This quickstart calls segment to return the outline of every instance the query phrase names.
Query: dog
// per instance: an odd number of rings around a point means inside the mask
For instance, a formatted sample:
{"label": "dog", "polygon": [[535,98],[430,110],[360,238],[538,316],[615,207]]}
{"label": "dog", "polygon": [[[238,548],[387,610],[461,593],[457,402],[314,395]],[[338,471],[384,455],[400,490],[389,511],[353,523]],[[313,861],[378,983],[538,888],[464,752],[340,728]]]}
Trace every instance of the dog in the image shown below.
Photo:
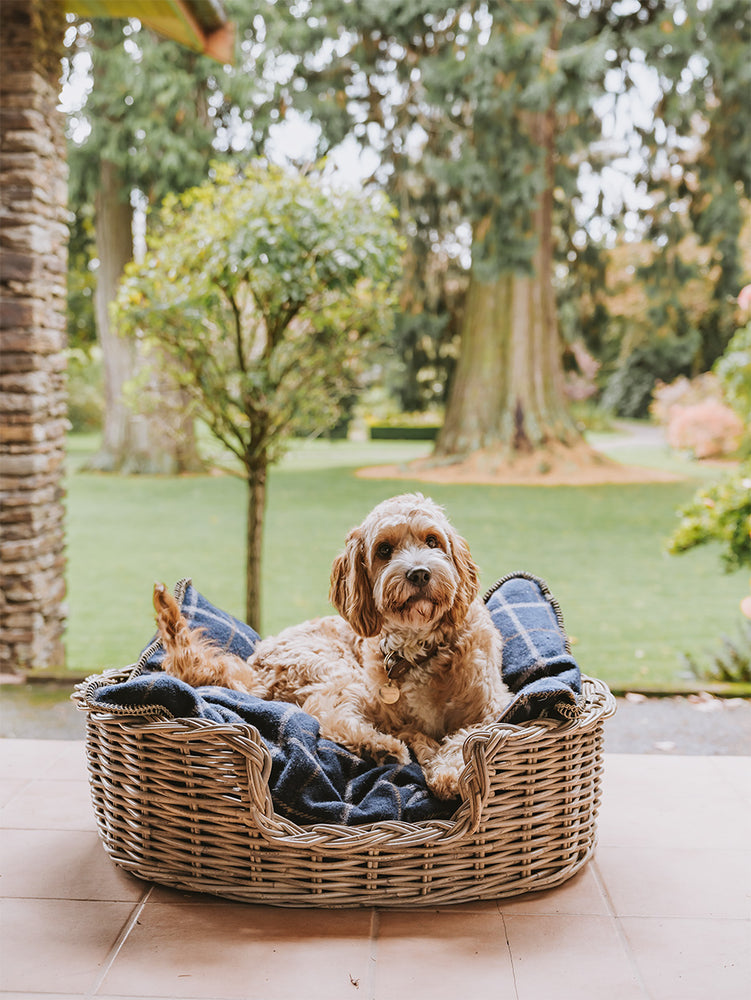
{"label": "dog", "polygon": [[465,540],[457,534],[438,505],[420,493],[397,496],[378,504],[359,526],[348,532],[344,550],[333,563],[329,598],[340,615],[321,618],[285,629],[277,636],[260,641],[248,661],[219,650],[198,630],[190,630],[170,592],[160,583],[153,589],[157,623],[166,654],[162,669],[193,686],[216,685],[247,692],[261,698],[294,703],[319,720],[321,735],[379,763],[392,759],[406,765],[411,759],[410,749],[422,767],[429,790],[438,798],[449,799],[459,794],[459,776],[464,765],[462,749],[470,730],[495,721],[512,698],[501,677],[502,639],[478,593],[478,571]]}

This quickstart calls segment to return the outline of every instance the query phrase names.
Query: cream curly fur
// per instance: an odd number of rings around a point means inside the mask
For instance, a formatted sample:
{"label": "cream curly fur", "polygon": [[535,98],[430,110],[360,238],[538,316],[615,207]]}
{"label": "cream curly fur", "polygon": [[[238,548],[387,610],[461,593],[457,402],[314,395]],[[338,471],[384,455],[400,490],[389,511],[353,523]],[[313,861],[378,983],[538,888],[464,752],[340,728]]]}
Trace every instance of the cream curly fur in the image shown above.
{"label": "cream curly fur", "polygon": [[322,736],[381,761],[392,758],[406,764],[410,759],[410,747],[423,769],[429,788],[442,799],[457,795],[463,762],[462,749],[470,728],[496,720],[511,698],[501,678],[501,638],[478,594],[478,574],[466,542],[452,528],[439,505],[417,493],[396,497],[379,504],[347,537],[344,551],[332,567],[330,599],[340,615],[306,622],[260,642],[248,662],[218,650],[197,630],[189,630],[172,595],[160,584],[153,591],[157,622],[166,652],[163,669],[194,686],[213,684],[246,691],[258,697],[295,703],[319,720]]}

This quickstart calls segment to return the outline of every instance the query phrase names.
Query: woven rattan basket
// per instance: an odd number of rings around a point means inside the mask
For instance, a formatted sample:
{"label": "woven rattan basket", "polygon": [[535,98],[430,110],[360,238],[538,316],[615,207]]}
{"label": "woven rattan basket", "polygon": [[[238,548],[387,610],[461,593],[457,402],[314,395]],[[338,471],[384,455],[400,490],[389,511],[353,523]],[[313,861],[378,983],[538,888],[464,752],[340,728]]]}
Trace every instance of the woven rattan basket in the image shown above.
{"label": "woven rattan basket", "polygon": [[602,769],[603,721],[614,712],[615,701],[604,683],[583,677],[582,709],[570,722],[539,721],[519,726],[497,723],[475,733],[466,741],[462,804],[452,820],[415,823],[381,822],[359,827],[328,825],[298,826],[275,813],[268,786],[271,757],[258,732],[250,725],[212,723],[201,719],[165,720],[105,713],[89,698],[92,683],[116,683],[129,677],[129,670],[108,672],[78,688],[74,700],[87,714],[87,754],[93,803],[104,848],[117,865],[141,878],[175,888],[205,892],[244,901],[285,906],[433,905],[507,896],[552,887],[565,881],[583,866],[594,851]]}

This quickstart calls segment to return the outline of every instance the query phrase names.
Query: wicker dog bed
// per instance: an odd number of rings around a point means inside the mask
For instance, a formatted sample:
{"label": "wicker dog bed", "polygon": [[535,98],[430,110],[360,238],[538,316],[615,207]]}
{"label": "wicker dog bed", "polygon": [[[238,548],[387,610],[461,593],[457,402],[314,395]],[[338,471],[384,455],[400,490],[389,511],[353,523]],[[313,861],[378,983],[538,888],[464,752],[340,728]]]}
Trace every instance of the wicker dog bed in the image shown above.
{"label": "wicker dog bed", "polygon": [[139,877],[174,888],[211,893],[236,900],[285,906],[366,906],[433,905],[507,896],[552,887],[564,882],[584,865],[594,850],[602,768],[603,721],[614,712],[615,702],[604,683],[583,676],[580,702],[575,717],[565,721],[544,720],[515,725],[496,723],[472,734],[466,743],[461,806],[451,819],[412,823],[385,821],[354,827],[330,824],[298,825],[276,813],[269,789],[271,755],[256,729],[249,725],[217,723],[203,719],[171,719],[103,711],[92,697],[92,687],[127,681],[134,668],[110,671],[78,687],[74,699],[87,716],[87,755],[94,809],[103,845],[115,864]]}

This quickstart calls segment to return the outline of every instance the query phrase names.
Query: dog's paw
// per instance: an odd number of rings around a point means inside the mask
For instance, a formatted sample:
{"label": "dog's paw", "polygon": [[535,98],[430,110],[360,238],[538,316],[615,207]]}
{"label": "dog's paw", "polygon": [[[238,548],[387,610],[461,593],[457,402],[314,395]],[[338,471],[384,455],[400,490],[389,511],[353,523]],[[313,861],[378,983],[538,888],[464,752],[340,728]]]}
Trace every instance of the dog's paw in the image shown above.
{"label": "dog's paw", "polygon": [[427,765],[424,769],[424,774],[427,785],[432,794],[441,799],[450,799],[458,797],[460,793],[459,782],[459,768],[450,764],[442,763],[437,763],[433,765]]}
{"label": "dog's paw", "polygon": [[391,737],[385,737],[367,748],[370,754],[377,764],[396,763],[403,765],[409,764],[411,760],[409,748],[401,740]]}

